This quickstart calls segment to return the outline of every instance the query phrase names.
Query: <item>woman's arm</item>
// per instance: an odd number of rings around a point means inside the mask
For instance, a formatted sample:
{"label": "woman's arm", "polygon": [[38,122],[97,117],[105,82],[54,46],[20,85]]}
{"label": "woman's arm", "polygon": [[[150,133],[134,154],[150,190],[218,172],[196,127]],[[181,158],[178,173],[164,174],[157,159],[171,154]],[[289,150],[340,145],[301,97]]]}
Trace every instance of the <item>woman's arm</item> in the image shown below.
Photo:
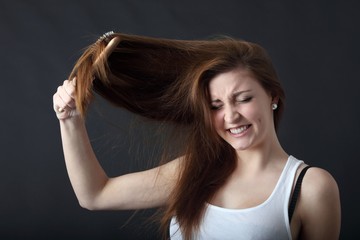
{"label": "woman's arm", "polygon": [[299,239],[314,240],[324,240],[339,239],[341,223],[341,211],[339,191],[337,184],[333,177],[325,170],[318,168],[310,168],[304,177],[299,204],[299,211],[301,222],[301,226]]}
{"label": "woman's arm", "polygon": [[93,210],[100,209],[135,209],[156,207],[164,204],[175,184],[177,173],[179,160],[175,160],[160,167],[141,172],[129,174],[113,178],[108,177],[99,163],[91,146],[84,122],[75,109],[74,95],[75,89],[75,82],[66,80],[63,85],[59,87],[53,98],[55,111],[60,123],[62,142],[67,171],[73,188],[81,206],[85,208]]}

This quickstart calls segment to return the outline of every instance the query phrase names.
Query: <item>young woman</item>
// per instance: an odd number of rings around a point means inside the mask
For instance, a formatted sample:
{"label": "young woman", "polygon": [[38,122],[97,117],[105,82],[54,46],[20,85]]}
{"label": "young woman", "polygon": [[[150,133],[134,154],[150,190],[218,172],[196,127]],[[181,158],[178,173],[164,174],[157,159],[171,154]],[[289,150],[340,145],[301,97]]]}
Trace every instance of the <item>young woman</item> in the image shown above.
{"label": "young woman", "polygon": [[[169,40],[122,34],[111,33],[105,35],[87,49],[76,64],[69,78],[57,90],[53,98],[53,106],[60,123],[62,140],[67,170],[73,187],[81,206],[90,210],[111,209],[140,209],[158,207],[164,208],[161,224],[165,233],[169,230],[172,239],[338,239],[340,230],[340,204],[338,187],[332,176],[323,169],[313,167],[309,169],[306,164],[285,152],[278,140],[276,130],[284,105],[284,93],[271,62],[264,49],[253,43],[227,38],[202,41]],[[156,168],[112,178],[108,177],[100,165],[91,146],[84,123],[86,108],[90,104],[93,90],[112,103],[147,118],[175,125],[186,137],[179,155]]]}

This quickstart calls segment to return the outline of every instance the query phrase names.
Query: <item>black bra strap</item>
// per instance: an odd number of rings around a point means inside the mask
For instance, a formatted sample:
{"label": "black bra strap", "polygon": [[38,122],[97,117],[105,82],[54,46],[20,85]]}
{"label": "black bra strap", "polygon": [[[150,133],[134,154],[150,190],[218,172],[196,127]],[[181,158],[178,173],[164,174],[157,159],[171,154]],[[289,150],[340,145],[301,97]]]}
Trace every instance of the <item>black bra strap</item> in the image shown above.
{"label": "black bra strap", "polygon": [[300,193],[302,181],[304,176],[306,172],[311,166],[305,166],[307,167],[303,168],[299,175],[297,180],[296,183],[291,200],[289,205],[288,214],[289,218],[289,222],[291,222],[292,217],[296,206],[296,204],[298,197],[299,193]]}

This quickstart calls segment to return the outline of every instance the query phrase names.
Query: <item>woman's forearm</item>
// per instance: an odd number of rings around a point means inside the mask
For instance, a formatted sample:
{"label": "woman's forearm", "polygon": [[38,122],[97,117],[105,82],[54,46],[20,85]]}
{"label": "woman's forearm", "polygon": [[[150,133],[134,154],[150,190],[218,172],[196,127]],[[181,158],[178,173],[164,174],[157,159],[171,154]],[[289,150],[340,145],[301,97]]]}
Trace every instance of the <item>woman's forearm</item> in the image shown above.
{"label": "woman's forearm", "polygon": [[67,171],[73,188],[81,206],[90,209],[94,208],[96,199],[108,180],[108,177],[99,163],[93,150],[87,133],[84,121],[79,115],[71,118],[63,120],[60,120],[60,125],[63,149]]}

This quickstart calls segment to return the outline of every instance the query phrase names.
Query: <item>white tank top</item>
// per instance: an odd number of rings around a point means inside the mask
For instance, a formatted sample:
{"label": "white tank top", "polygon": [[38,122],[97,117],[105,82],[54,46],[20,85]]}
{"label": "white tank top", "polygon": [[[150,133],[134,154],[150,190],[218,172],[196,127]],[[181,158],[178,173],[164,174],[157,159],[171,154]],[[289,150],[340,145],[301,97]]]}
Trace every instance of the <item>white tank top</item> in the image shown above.
{"label": "white tank top", "polygon": [[[254,207],[243,209],[229,209],[223,208],[206,203],[206,211],[198,232],[193,235],[193,239],[200,240],[238,240],[243,239],[250,240],[271,240],[275,239],[279,240],[292,239],[288,216],[288,209],[290,197],[297,169],[303,161],[298,160],[292,156],[290,156],[273,191],[267,200],[261,204]],[[173,217],[170,224],[170,236],[171,240],[182,240],[182,235],[175,217]]]}

